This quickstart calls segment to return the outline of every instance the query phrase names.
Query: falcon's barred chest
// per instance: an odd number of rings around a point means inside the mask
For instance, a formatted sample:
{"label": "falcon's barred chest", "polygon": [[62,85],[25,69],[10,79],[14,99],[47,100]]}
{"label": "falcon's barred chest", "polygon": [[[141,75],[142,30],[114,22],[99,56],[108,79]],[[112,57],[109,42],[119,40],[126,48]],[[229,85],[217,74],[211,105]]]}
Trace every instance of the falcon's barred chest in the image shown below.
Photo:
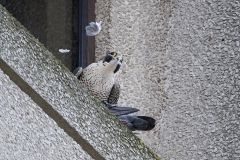
{"label": "falcon's barred chest", "polygon": [[87,68],[83,70],[83,74],[80,79],[80,80],[84,82],[87,86],[99,99],[103,101],[107,101],[109,95],[114,83],[114,74],[104,72],[101,68],[103,67],[101,63],[92,63],[92,64],[87,67]]}
{"label": "falcon's barred chest", "polygon": [[104,59],[96,63],[93,63],[91,64],[83,70],[80,80],[87,85],[88,88],[102,101],[107,101],[109,97],[111,91],[114,85],[115,73],[117,72],[121,65],[122,59],[120,54],[120,57],[117,53],[113,52],[113,53],[108,54]]}

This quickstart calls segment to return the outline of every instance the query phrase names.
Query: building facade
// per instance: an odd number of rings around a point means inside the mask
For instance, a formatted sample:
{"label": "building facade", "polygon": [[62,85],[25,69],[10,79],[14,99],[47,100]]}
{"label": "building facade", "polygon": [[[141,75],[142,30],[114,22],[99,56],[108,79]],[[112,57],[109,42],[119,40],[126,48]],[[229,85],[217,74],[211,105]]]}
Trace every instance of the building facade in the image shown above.
{"label": "building facade", "polygon": [[[46,74],[53,85],[47,86],[52,89],[55,96],[52,101],[46,89],[37,86],[46,86],[47,83],[38,81],[34,84],[36,78],[30,76],[20,67],[27,68],[19,57],[15,58],[18,52],[13,46],[13,55],[9,50],[10,58],[6,53],[8,44],[4,43],[6,35],[3,28],[1,32],[1,56],[19,75],[23,75],[28,83],[43,97],[47,99],[52,106],[62,106],[54,108],[65,118],[69,124],[73,125],[83,138],[89,142],[96,150],[100,157],[107,159],[154,159],[152,153],[147,149],[149,148],[163,159],[217,159],[240,159],[239,123],[240,109],[239,103],[240,87],[239,65],[240,53],[239,24],[240,4],[237,0],[229,1],[201,0],[197,1],[164,0],[112,1],[102,0],[96,2],[95,7],[96,21],[102,21],[102,32],[95,37],[96,49],[96,60],[112,51],[123,53],[123,65],[116,79],[121,85],[122,90],[119,105],[134,107],[140,109],[139,115],[147,115],[156,118],[157,124],[153,130],[137,134],[148,147],[143,146],[136,137],[117,122],[112,122],[99,118],[107,116],[112,121],[111,116],[99,109],[95,99],[83,99],[92,95],[81,91],[76,97],[75,92],[71,92],[71,97],[75,97],[69,101],[69,95],[64,93],[74,88],[75,80],[59,61],[51,60],[39,60],[38,56],[32,57],[51,66],[56,70],[55,76],[48,75],[44,70],[52,71],[51,67],[45,67],[39,64],[40,69],[26,70],[33,76],[35,71],[42,75]],[[51,142],[51,146],[69,144],[68,149],[72,151],[74,156],[80,149],[84,159],[98,158],[88,155],[87,149],[80,145],[73,150],[76,140],[67,133],[69,137],[59,140],[62,144],[55,144]],[[91,104],[97,111],[95,112],[98,122],[91,122],[91,116],[87,116],[87,121],[83,121],[77,108],[77,99],[80,99],[83,113],[89,114],[94,111],[87,110],[85,106]],[[4,149],[5,145],[0,145],[4,150],[9,147],[12,153],[18,154],[17,145],[13,147],[12,143],[25,136],[16,137],[14,131],[9,140],[3,141],[8,134],[7,130],[0,139],[5,143],[12,142]],[[1,84],[15,85],[1,71]],[[66,131],[62,132],[65,127],[55,130],[51,133],[64,135]],[[11,106],[2,114],[6,113],[14,115],[21,112],[12,111]],[[61,101],[55,101],[59,95],[54,93],[62,93],[65,98]],[[103,130],[97,130],[98,123],[107,124]],[[4,98],[7,103],[17,96],[10,94],[13,98],[7,99],[7,94]],[[60,75],[69,80],[63,81],[57,74],[61,70]],[[29,113],[27,108],[23,112],[27,119]],[[15,126],[8,125],[13,123],[2,124],[11,129]],[[49,58],[47,50],[43,57]],[[7,118],[1,116],[1,123]],[[92,124],[91,128],[85,127],[88,124]],[[48,127],[50,128],[54,121],[50,122]],[[112,126],[118,126],[113,129],[108,129]],[[5,23],[1,14],[1,22]],[[60,82],[52,81],[60,78]],[[81,126],[78,122],[86,122]],[[64,90],[68,85],[71,89]],[[13,34],[7,34],[8,39]],[[71,101],[71,105],[65,104]],[[39,123],[34,120],[35,125]],[[57,149],[61,152],[61,148]],[[76,119],[70,117],[77,117]]]}
{"label": "building facade", "polygon": [[239,140],[239,117],[240,113],[239,108],[239,86],[240,82],[239,75],[239,59],[240,55],[239,40],[239,23],[240,5],[238,1],[225,1],[203,0],[193,1],[187,0],[183,1],[179,0],[156,0],[146,1],[142,0],[134,1],[127,0],[123,1],[116,0],[112,1],[103,0],[96,3],[96,21],[103,21],[103,30],[101,34],[96,37],[96,56],[99,57],[111,51],[121,52],[123,55],[123,65],[117,79],[118,79],[121,85],[122,89],[119,105],[126,105],[141,109],[138,114],[142,114],[152,116],[157,119],[157,125],[153,131],[139,133],[139,137],[163,159],[239,159],[240,155]]}

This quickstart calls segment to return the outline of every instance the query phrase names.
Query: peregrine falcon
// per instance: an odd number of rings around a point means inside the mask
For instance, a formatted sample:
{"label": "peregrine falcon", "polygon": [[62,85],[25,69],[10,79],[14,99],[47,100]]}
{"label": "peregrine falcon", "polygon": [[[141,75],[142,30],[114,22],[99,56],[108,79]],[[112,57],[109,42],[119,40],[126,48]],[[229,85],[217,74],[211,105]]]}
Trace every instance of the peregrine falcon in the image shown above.
{"label": "peregrine falcon", "polygon": [[103,59],[95,63],[93,63],[88,66],[84,69],[83,70],[79,67],[80,68],[75,69],[74,73],[83,83],[87,85],[88,89],[92,91],[101,101],[105,101],[111,104],[116,104],[120,93],[119,88],[120,88],[119,84],[115,84],[115,73],[120,69],[122,62],[122,55],[115,52],[110,52],[112,53],[107,54]]}
{"label": "peregrine falcon", "polygon": [[116,105],[119,98],[120,92],[120,85],[115,82],[115,74],[120,68],[122,64],[122,55],[116,52],[112,52],[107,54],[103,59],[95,63],[91,64],[84,69],[80,67],[74,70],[73,74],[88,87],[88,89],[92,91],[105,105],[114,115],[118,117],[120,121],[124,124],[130,129],[134,131],[135,130],[151,130],[155,125],[155,119],[150,117],[130,115],[130,113],[139,111],[138,109],[129,107],[121,107]]}
{"label": "peregrine falcon", "polygon": [[76,68],[73,73],[85,84],[87,85],[88,89],[92,91],[105,105],[105,106],[113,112],[113,114],[118,115],[122,115],[131,113],[139,111],[139,110],[134,108],[128,107],[122,107],[116,106],[120,93],[120,85],[117,83],[115,83],[115,73],[120,69],[122,61],[122,55],[115,52],[112,52],[107,55],[101,60],[95,63],[93,63],[88,66],[84,69],[80,67]]}

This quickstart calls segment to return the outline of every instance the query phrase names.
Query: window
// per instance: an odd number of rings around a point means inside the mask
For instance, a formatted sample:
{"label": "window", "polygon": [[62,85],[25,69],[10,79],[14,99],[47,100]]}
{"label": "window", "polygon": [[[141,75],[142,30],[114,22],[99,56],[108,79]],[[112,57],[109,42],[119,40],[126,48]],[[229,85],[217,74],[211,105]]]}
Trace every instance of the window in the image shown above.
{"label": "window", "polygon": [[[71,71],[80,66],[85,67],[91,63],[95,60],[95,41],[94,37],[87,37],[85,33],[85,28],[90,21],[95,21],[94,8],[96,0],[30,0],[23,0],[19,1],[11,0],[0,0],[0,4],[2,4],[23,26],[29,30],[31,34],[35,36],[40,42],[44,44],[47,49],[52,52],[55,57],[62,61],[63,64]],[[60,53],[58,49],[69,49],[71,53]]]}

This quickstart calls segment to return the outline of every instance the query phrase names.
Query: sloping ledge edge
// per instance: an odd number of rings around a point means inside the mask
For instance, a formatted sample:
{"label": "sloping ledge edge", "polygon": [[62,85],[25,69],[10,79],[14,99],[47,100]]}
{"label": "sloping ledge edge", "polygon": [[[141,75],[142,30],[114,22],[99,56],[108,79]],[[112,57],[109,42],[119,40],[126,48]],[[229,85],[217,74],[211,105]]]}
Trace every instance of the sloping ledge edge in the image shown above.
{"label": "sloping ledge edge", "polygon": [[0,28],[0,67],[7,76],[24,92],[31,97],[32,100],[41,107],[43,111],[47,114],[71,137],[94,159],[115,159],[120,157],[122,159],[149,159],[160,159],[147,147],[129,130],[114,116],[88,91],[84,85],[80,83],[74,75],[58,60],[36,39],[3,7],[0,4],[0,22],[2,26]]}
{"label": "sloping ledge edge", "polygon": [[80,144],[84,151],[85,150],[92,158],[97,159],[104,159],[86,140],[82,138],[74,128],[68,124],[68,123],[52,106],[48,103],[33,89],[9,66],[1,59],[0,60],[0,69],[7,75],[8,75],[11,80],[25,93],[40,107],[41,107],[43,111],[57,123],[60,128],[61,128],[71,137],[79,144]]}

